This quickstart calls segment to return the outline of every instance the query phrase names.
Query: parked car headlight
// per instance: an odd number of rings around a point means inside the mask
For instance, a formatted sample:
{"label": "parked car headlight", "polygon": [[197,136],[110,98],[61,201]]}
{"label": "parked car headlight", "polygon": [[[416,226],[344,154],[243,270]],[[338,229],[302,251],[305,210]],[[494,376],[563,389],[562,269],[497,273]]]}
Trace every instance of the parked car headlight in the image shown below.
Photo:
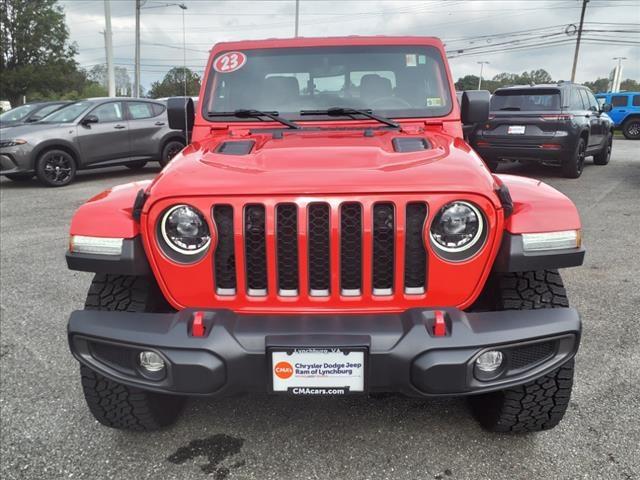
{"label": "parked car headlight", "polygon": [[429,233],[430,240],[438,255],[448,260],[455,261],[462,261],[474,255],[483,245],[486,238],[486,223],[482,214],[476,206],[466,201],[454,201],[443,206],[432,221]]}
{"label": "parked car headlight", "polygon": [[8,140],[4,140],[0,141],[0,148],[7,147],[11,147],[26,144],[27,142],[26,140],[22,139],[12,139]]}
{"label": "parked car headlight", "polygon": [[182,204],[173,206],[166,211],[162,217],[160,224],[160,228],[162,236],[168,247],[183,255],[195,255],[205,251],[209,246],[211,239],[209,227],[202,213],[188,205]]}

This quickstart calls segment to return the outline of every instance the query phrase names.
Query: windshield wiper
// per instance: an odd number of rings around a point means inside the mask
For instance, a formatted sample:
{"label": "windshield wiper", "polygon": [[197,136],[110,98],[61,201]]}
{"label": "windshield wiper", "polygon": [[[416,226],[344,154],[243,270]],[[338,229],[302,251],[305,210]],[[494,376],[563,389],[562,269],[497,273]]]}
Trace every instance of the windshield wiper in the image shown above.
{"label": "windshield wiper", "polygon": [[208,116],[212,117],[233,116],[239,118],[255,118],[266,117],[282,124],[292,129],[300,129],[300,126],[292,121],[279,117],[279,112],[275,111],[262,111],[251,109],[239,109],[229,112],[208,112]]}
{"label": "windshield wiper", "polygon": [[504,107],[499,109],[501,111],[519,111],[521,110],[520,107]]}
{"label": "windshield wiper", "polygon": [[394,128],[400,128],[400,125],[394,121],[385,117],[374,114],[368,109],[364,110],[345,107],[334,107],[324,110],[304,110],[300,111],[300,115],[317,115],[340,116],[347,116],[360,115],[379,122]]}

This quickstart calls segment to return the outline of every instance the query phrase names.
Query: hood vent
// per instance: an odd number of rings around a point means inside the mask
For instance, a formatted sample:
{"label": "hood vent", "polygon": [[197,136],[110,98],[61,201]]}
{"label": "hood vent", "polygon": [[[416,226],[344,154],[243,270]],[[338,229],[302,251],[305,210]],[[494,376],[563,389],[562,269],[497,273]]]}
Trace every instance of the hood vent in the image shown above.
{"label": "hood vent", "polygon": [[409,137],[397,137],[392,140],[393,147],[395,152],[399,152],[404,153],[409,152],[422,151],[430,149],[430,146],[427,140],[423,138]]}
{"label": "hood vent", "polygon": [[256,141],[252,140],[243,140],[241,141],[227,141],[223,142],[216,148],[215,152],[218,153],[228,155],[245,155],[250,153]]}

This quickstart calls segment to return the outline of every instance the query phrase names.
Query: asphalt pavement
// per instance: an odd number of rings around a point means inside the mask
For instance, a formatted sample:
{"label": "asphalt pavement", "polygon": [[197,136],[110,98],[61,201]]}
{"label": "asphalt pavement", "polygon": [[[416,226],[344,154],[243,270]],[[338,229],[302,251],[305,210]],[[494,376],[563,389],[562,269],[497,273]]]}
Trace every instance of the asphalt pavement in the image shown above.
{"label": "asphalt pavement", "polygon": [[584,267],[562,271],[571,303],[582,313],[584,328],[572,401],[564,421],[551,432],[514,436],[485,433],[469,415],[464,399],[418,400],[392,396],[381,398],[287,398],[266,396],[243,396],[219,400],[192,399],[176,425],[159,433],[128,433],[99,426],[86,408],[80,387],[78,366],[67,350],[66,321],[70,311],[81,308],[92,274],[67,271],[64,259],[70,220],[75,209],[91,196],[115,184],[151,177],[159,170],[150,166],[136,174],[124,168],[79,173],[76,183],[60,189],[43,188],[35,181],[23,184],[0,179],[0,342],[0,474],[3,479],[263,479],[446,479],[639,479],[640,471],[640,143],[615,138],[612,162],[607,166],[594,166],[590,159],[580,180],[562,179],[558,170],[538,166],[508,165],[502,171],[543,179],[569,196],[581,211],[587,255]]}

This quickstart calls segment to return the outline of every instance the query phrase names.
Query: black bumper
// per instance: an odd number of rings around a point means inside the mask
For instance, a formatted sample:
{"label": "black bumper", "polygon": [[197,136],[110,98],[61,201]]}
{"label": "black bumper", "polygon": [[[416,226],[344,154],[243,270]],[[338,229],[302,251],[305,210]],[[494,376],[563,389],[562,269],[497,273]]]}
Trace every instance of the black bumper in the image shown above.
{"label": "black bumper", "polygon": [[[238,315],[226,310],[205,311],[205,337],[191,337],[192,310],[184,310],[174,314],[130,313],[103,311],[74,311],[68,323],[69,342],[72,353],[81,363],[118,382],[158,392],[193,395],[221,395],[248,392],[269,392],[271,385],[270,348],[321,347],[364,348],[367,367],[366,390],[373,392],[397,392],[412,396],[461,395],[486,392],[524,383],[541,376],[573,357],[578,349],[581,327],[578,313],[570,308],[523,311],[465,313],[459,310],[446,308],[447,336],[433,336],[434,310],[412,309],[401,314],[359,315],[300,315],[296,316]],[[502,374],[491,380],[479,381],[474,372],[474,360],[486,349],[499,349],[505,355],[506,365]],[[138,353],[143,349],[158,352],[167,364],[166,373],[157,379],[144,374],[137,365]]]}
{"label": "black bumper", "polygon": [[[479,155],[484,158],[522,160],[546,162],[555,163],[560,161],[573,153],[574,146],[570,144],[568,137],[564,137],[550,140],[544,139],[525,139],[524,141],[516,142],[510,139],[510,141],[488,140],[479,136],[473,146]],[[554,148],[550,148],[553,144]]]}

